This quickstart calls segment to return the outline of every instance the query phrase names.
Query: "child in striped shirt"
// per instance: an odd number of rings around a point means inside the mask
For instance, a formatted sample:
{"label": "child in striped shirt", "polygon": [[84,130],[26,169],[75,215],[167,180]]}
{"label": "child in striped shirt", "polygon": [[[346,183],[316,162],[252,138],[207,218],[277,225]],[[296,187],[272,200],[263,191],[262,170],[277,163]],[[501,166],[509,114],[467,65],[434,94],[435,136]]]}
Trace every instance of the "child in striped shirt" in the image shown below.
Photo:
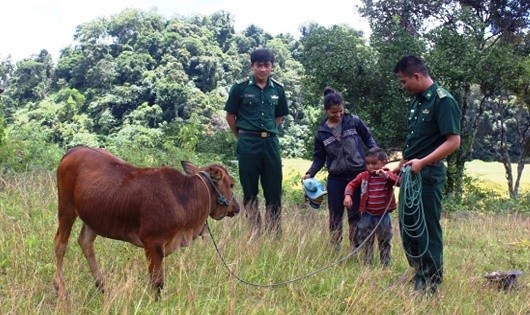
{"label": "child in striped shirt", "polygon": [[359,174],[356,178],[349,182],[345,189],[344,206],[351,207],[352,203],[352,196],[356,189],[361,189],[361,197],[359,210],[361,213],[361,218],[357,225],[356,234],[356,242],[354,250],[360,247],[362,255],[363,261],[368,264],[372,264],[375,238],[377,236],[380,259],[383,266],[387,266],[390,264],[391,240],[393,235],[390,217],[389,213],[396,209],[396,204],[394,196],[393,188],[398,179],[397,175],[384,166],[388,163],[388,156],[381,148],[375,147],[369,150],[366,154],[366,158],[367,170]]}

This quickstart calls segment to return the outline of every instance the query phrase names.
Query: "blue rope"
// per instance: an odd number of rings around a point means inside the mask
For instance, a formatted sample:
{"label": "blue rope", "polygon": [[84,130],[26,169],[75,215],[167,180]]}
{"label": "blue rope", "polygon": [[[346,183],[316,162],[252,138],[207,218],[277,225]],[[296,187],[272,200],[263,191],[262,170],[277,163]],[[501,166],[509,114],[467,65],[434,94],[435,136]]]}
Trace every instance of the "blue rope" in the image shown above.
{"label": "blue rope", "polygon": [[[426,242],[423,251],[418,255],[414,255],[405,249],[406,255],[412,258],[421,258],[428,252],[429,237],[422,199],[422,179],[420,173],[414,174],[411,170],[411,166],[408,165],[401,169],[401,179],[399,205],[399,211],[401,227],[400,231],[402,239],[405,233],[410,238],[421,240],[425,235]],[[412,223],[407,224],[408,220]]]}

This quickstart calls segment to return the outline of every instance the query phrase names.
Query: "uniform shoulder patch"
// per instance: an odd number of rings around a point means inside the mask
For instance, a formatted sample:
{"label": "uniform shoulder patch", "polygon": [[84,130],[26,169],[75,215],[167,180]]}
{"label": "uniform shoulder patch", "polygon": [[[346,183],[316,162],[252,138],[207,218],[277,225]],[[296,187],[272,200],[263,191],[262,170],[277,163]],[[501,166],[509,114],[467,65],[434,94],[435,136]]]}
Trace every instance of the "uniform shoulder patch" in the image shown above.
{"label": "uniform shoulder patch", "polygon": [[437,91],[437,95],[438,93],[439,98],[443,98],[449,96],[449,94],[446,90],[442,88],[438,88]]}
{"label": "uniform shoulder patch", "polygon": [[246,78],[244,78],[237,80],[236,81],[237,84],[241,84],[246,82],[250,80],[249,79],[247,76]]}
{"label": "uniform shoulder patch", "polygon": [[275,79],[273,78],[271,78],[271,81],[275,82],[274,83],[279,85],[283,87],[283,84]]}

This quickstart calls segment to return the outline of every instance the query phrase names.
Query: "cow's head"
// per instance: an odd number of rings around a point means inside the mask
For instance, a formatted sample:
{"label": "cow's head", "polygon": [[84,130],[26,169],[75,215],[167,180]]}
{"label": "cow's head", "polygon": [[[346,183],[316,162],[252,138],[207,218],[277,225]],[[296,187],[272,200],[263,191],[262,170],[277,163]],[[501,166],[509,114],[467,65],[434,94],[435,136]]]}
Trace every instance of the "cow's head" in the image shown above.
{"label": "cow's head", "polygon": [[235,200],[233,189],[235,182],[233,178],[225,167],[219,164],[213,164],[205,167],[199,168],[187,161],[182,161],[181,163],[186,174],[191,175],[200,173],[207,178],[216,196],[216,206],[211,210],[210,215],[213,219],[219,220],[226,216],[232,217],[239,213],[240,209],[239,205],[236,199]]}

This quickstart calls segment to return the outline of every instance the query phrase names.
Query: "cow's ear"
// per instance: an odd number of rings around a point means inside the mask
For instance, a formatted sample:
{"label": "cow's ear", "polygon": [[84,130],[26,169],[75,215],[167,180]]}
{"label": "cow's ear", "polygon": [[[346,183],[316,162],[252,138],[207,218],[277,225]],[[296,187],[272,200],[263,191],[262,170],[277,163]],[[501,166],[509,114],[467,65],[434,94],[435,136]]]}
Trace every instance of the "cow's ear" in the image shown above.
{"label": "cow's ear", "polygon": [[223,172],[220,168],[216,167],[212,167],[211,169],[210,167],[210,175],[212,179],[217,181],[221,180],[223,176]]}
{"label": "cow's ear", "polygon": [[195,165],[188,161],[181,161],[181,164],[186,174],[191,175],[196,174],[198,171],[199,170]]}

